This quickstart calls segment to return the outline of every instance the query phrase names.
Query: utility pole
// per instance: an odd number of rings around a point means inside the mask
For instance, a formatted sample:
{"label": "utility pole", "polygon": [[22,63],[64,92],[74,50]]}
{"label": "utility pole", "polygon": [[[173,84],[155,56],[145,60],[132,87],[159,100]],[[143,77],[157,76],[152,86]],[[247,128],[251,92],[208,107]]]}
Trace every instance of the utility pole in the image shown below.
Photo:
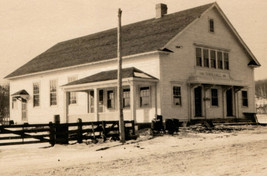
{"label": "utility pole", "polygon": [[117,95],[119,115],[119,123],[120,135],[120,139],[121,143],[125,143],[125,130],[124,123],[123,112],[122,95],[122,73],[121,75],[122,65],[121,48],[121,16],[122,12],[121,9],[118,9],[118,21],[117,38],[117,48],[118,66],[117,78],[118,80],[117,91]]}

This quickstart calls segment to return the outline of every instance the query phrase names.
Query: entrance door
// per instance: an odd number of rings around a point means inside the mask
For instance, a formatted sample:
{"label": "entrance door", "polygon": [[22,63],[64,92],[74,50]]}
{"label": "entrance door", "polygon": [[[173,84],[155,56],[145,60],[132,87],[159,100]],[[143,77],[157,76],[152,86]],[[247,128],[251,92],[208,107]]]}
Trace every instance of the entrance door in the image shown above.
{"label": "entrance door", "polygon": [[27,121],[27,101],[23,99],[22,100],[22,121]]}
{"label": "entrance door", "polygon": [[233,97],[232,90],[233,89],[230,89],[226,91],[226,106],[227,110],[226,108],[227,112],[227,116],[233,116],[233,99],[232,95]]}
{"label": "entrance door", "polygon": [[201,117],[202,115],[202,87],[198,87],[194,89],[195,103],[195,117]]}

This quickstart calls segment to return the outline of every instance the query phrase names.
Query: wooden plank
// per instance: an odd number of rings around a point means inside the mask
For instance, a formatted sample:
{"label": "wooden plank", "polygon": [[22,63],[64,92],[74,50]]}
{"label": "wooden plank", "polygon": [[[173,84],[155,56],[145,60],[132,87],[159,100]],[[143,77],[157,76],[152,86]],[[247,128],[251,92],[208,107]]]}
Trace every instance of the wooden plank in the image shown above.
{"label": "wooden plank", "polygon": [[[0,137],[0,140],[17,139],[22,139],[22,137],[20,136],[7,136],[5,137]],[[45,137],[49,137],[49,134],[45,134],[47,135],[40,135],[28,136],[24,136],[24,138],[34,138]]]}
{"label": "wooden plank", "polygon": [[27,144],[42,143],[46,143],[49,141],[26,141],[22,142],[14,142],[0,143],[0,146],[10,145],[14,145]]}

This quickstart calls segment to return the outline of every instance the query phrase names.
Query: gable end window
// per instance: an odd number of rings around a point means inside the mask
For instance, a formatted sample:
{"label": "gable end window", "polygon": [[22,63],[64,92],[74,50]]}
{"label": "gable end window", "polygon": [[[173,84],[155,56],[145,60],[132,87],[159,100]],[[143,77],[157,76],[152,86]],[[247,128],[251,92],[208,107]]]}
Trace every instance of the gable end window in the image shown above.
{"label": "gable end window", "polygon": [[57,80],[50,80],[50,106],[55,105],[57,105]]}
{"label": "gable end window", "polygon": [[218,106],[218,89],[211,89],[211,105],[214,106]]}
{"label": "gable end window", "polygon": [[214,21],[215,20],[211,19],[209,21],[209,30],[210,32],[214,32]]}
{"label": "gable end window", "polygon": [[242,105],[246,107],[248,107],[248,96],[247,91],[242,91]]}
{"label": "gable end window", "polygon": [[33,107],[36,107],[40,106],[40,84],[38,83],[33,83]]}
{"label": "gable end window", "polygon": [[173,86],[173,104],[177,106],[181,106],[182,105],[181,96],[181,87],[177,86]]}

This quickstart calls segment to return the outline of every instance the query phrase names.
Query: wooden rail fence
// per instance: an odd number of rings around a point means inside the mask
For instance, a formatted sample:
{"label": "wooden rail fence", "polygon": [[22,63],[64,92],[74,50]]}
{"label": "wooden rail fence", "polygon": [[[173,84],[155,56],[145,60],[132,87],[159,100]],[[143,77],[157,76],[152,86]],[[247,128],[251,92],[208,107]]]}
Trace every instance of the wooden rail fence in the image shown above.
{"label": "wooden rail fence", "polygon": [[[49,124],[34,124],[12,125],[6,125],[0,126],[0,146],[7,145],[27,144],[36,143],[50,143],[52,146],[56,144],[67,144],[71,141],[76,141],[81,144],[85,140],[92,140],[93,142],[101,139],[104,141],[109,138],[116,140],[120,139],[119,138],[119,121],[109,121],[87,122],[83,122],[79,119],[77,123],[63,123],[59,124],[50,122]],[[134,121],[125,121],[125,127],[126,137],[129,139],[135,135]]]}

